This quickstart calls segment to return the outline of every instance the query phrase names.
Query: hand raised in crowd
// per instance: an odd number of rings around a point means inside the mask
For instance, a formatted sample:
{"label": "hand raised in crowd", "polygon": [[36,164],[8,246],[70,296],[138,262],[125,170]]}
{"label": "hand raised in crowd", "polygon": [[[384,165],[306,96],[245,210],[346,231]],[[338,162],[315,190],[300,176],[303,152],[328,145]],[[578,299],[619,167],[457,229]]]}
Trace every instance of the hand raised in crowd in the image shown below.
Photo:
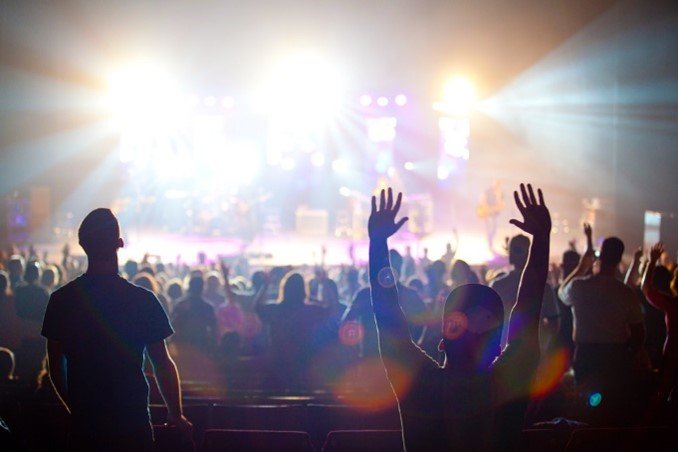
{"label": "hand raised in crowd", "polygon": [[583,223],[583,227],[584,233],[586,237],[587,242],[586,247],[586,253],[593,253],[594,251],[592,235],[592,226],[588,223]]}
{"label": "hand raised in crowd", "polygon": [[385,239],[396,233],[409,218],[405,216],[396,222],[395,219],[400,207],[402,199],[402,193],[398,193],[397,198],[394,203],[392,190],[390,187],[386,195],[385,190],[381,190],[380,196],[379,207],[377,208],[376,196],[372,196],[371,213],[368,222],[368,233],[371,240],[378,239]]}
{"label": "hand raised in crowd", "polygon": [[538,200],[535,196],[531,183],[526,186],[521,183],[520,188],[522,199],[518,192],[514,190],[514,199],[517,207],[523,217],[523,222],[512,218],[509,222],[524,231],[534,236],[542,236],[550,234],[551,226],[551,219],[549,211],[545,205],[541,189],[537,190]]}
{"label": "hand raised in crowd", "polygon": [[664,247],[663,242],[660,241],[651,247],[650,252],[650,261],[654,263],[656,263],[664,252],[665,251]]}

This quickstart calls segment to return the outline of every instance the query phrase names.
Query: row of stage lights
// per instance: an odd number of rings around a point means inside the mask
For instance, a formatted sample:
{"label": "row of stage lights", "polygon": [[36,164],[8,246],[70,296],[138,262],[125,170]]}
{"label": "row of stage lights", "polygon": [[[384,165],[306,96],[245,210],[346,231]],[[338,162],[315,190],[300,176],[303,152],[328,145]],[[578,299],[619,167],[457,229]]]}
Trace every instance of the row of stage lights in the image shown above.
{"label": "row of stage lights", "polygon": [[[113,72],[109,75],[108,103],[115,113],[121,116],[141,117],[150,113],[158,113],[162,118],[188,106],[196,108],[221,108],[225,110],[249,104],[255,111],[271,113],[286,117],[294,113],[305,119],[312,118],[320,114],[334,114],[342,105],[352,104],[342,80],[327,64],[313,60],[292,59],[272,73],[268,80],[262,83],[261,89],[253,93],[252,99],[244,101],[229,95],[222,97],[211,95],[203,97],[187,95],[169,74],[150,64],[133,65]],[[445,115],[456,115],[468,113],[475,106],[476,98],[473,83],[466,77],[456,76],[449,79],[441,91],[441,95],[431,107]],[[399,93],[389,96],[364,93],[356,99],[359,106],[366,109],[394,107],[405,107],[410,101],[405,94]]]}
{"label": "row of stage lights", "polygon": [[[399,107],[407,106],[408,100],[407,96],[403,94],[399,94],[390,99],[385,96],[374,97],[368,94],[364,94],[359,97],[358,102],[361,106],[366,108],[374,106],[383,107],[387,107],[390,105],[395,105]],[[207,96],[201,99],[196,96],[192,96],[187,100],[190,106],[195,108],[201,105],[208,108],[222,108],[228,110],[233,109],[236,105],[236,101],[234,97],[230,96],[222,97],[220,99],[214,96]]]}

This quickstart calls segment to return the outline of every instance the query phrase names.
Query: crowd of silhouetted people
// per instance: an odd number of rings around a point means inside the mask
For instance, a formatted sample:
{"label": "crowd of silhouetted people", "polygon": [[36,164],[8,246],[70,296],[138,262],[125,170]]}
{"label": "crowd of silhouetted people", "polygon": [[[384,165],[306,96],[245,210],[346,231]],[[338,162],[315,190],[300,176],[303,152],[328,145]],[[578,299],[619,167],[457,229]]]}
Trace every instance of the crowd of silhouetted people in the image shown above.
{"label": "crowd of silhouetted people", "polygon": [[[674,250],[665,250],[660,242],[650,250],[635,249],[630,260],[625,261],[625,244],[617,237],[595,239],[590,225],[584,225],[585,249],[577,250],[573,242],[557,262],[548,262],[550,220],[543,216],[530,226],[529,214],[542,215],[545,208],[530,189],[515,200],[527,220],[513,222],[525,232],[506,239],[507,266],[472,266],[456,257],[449,245],[439,259],[413,255],[409,246],[400,252],[386,248],[386,238],[398,229],[375,232],[379,213],[397,211],[401,201],[382,197],[370,220],[370,265],[318,265],[253,268],[245,255],[210,260],[201,252],[196,263],[166,262],[147,256],[123,262],[118,271],[124,279],[155,294],[175,330],[166,343],[184,382],[184,396],[229,397],[232,393],[323,395],[337,399],[352,393],[352,401],[375,402],[378,396],[399,403],[406,446],[419,450],[428,428],[450,428],[418,417],[424,400],[437,397],[415,382],[422,380],[445,386],[436,371],[443,368],[454,378],[459,397],[483,398],[483,388],[490,388],[491,399],[470,402],[480,407],[502,400],[518,429],[560,418],[592,425],[643,426],[675,423],[678,375],[678,270]],[[51,382],[43,326],[50,295],[87,271],[86,265],[65,247],[57,260],[29,246],[6,245],[0,257],[0,392],[45,401],[60,399]],[[470,409],[452,430],[476,428],[484,414]],[[469,450],[498,449],[497,443],[467,443],[453,435],[446,440],[465,443]],[[403,367],[419,369],[430,365],[432,370],[400,373]],[[508,387],[505,393],[495,394],[497,386]],[[153,374],[150,364],[144,365],[149,379]],[[546,249],[536,249],[543,235]],[[374,244],[383,239],[383,249]]]}

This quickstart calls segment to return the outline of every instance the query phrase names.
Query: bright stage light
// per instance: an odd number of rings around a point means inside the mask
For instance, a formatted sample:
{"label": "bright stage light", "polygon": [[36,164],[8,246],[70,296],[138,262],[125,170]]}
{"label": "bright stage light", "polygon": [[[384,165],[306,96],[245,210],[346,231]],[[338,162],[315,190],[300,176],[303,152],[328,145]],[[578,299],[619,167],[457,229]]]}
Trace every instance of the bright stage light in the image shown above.
{"label": "bright stage light", "polygon": [[208,96],[204,98],[203,102],[205,106],[210,107],[214,107],[217,103],[217,99],[213,96]]}
{"label": "bright stage light", "polygon": [[307,54],[294,54],[280,61],[270,74],[263,96],[267,112],[287,122],[316,124],[325,121],[338,112],[341,105],[343,90],[343,79],[340,73],[328,62],[319,56]]}
{"label": "bright stage light", "polygon": [[364,107],[369,107],[372,103],[372,97],[368,95],[362,95],[359,100],[361,105]]}
{"label": "bright stage light", "polygon": [[348,162],[344,159],[336,159],[332,161],[332,170],[338,173],[342,173],[345,172],[348,168]]}
{"label": "bright stage light", "polygon": [[325,163],[325,157],[323,153],[321,152],[316,152],[311,155],[311,164],[315,167],[322,167]]}
{"label": "bright stage light", "polygon": [[347,197],[351,195],[351,190],[348,188],[344,186],[341,186],[339,190],[340,195]]}
{"label": "bright stage light", "polygon": [[396,105],[401,106],[401,107],[406,105],[407,103],[407,98],[404,94],[400,94],[395,97],[395,101]]}
{"label": "bright stage light", "polygon": [[382,96],[377,99],[377,103],[380,107],[384,107],[388,106],[389,102],[387,98]]}
{"label": "bright stage light", "polygon": [[474,84],[467,78],[458,76],[449,79],[445,85],[443,93],[443,97],[441,101],[434,104],[435,109],[445,114],[452,115],[463,115],[467,114],[475,107],[476,101],[476,94]]}
{"label": "bright stage light", "polygon": [[408,171],[410,171],[414,170],[414,163],[409,161],[404,163],[404,169]]}
{"label": "bright stage light", "polygon": [[127,126],[133,126],[149,128],[154,126],[163,125],[176,116],[181,110],[181,98],[175,81],[160,69],[147,63],[140,63],[113,72],[108,76],[109,100],[110,106],[117,119]]}
{"label": "bright stage light", "polygon": [[447,167],[443,166],[438,166],[437,171],[437,176],[438,180],[445,180],[449,177],[450,171]]}
{"label": "bright stage light", "polygon": [[228,96],[221,99],[221,106],[224,108],[229,109],[234,107],[235,103],[235,101],[233,97]]}
{"label": "bright stage light", "polygon": [[291,157],[287,157],[281,160],[281,168],[286,171],[290,171],[292,170],[296,167],[296,163],[294,159]]}

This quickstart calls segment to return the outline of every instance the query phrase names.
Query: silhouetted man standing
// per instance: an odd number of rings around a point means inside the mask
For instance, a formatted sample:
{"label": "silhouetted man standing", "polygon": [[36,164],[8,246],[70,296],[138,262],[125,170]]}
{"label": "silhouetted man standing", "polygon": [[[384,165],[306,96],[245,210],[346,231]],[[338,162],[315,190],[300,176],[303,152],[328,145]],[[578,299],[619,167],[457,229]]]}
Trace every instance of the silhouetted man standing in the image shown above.
{"label": "silhouetted man standing", "polygon": [[153,450],[153,439],[148,408],[148,384],[143,372],[143,352],[147,350],[153,364],[158,385],[168,408],[168,422],[176,424],[185,440],[190,437],[191,425],[182,414],[181,395],[177,370],[166,348],[164,339],[173,333],[166,315],[157,298],[149,291],[129,283],[118,275],[117,251],[123,245],[117,220],[110,210],[101,208],[93,211],[83,220],[79,230],[79,241],[88,257],[88,269],[86,273],[53,293],[50,298],[41,333],[47,338],[50,377],[58,394],[72,416],[72,450]]}

